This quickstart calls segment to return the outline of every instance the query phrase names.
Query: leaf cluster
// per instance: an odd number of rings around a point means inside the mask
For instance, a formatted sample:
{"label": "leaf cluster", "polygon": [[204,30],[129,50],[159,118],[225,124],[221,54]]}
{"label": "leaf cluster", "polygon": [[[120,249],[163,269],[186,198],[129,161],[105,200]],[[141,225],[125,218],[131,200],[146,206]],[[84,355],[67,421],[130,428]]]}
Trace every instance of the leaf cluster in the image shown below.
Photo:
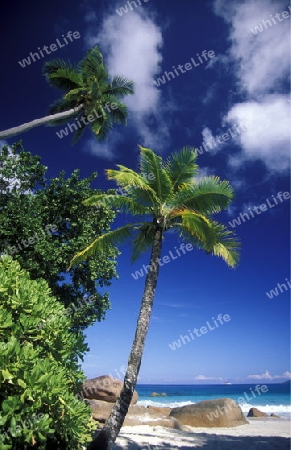
{"label": "leaf cluster", "polygon": [[[117,251],[112,245],[93,260],[85,262],[66,273],[69,262],[73,255],[108,230],[115,216],[114,211],[107,206],[100,208],[93,206],[89,208],[82,204],[86,198],[102,192],[91,187],[96,177],[96,172],[87,178],[81,178],[78,170],[74,171],[68,178],[63,171],[55,178],[48,181],[44,180],[45,167],[41,164],[39,159],[15,144],[10,152],[4,149],[2,154],[3,158],[0,168],[0,180],[7,179],[7,184],[14,180],[13,190],[8,187],[0,195],[0,252],[8,254],[20,262],[21,266],[29,271],[33,279],[44,278],[48,283],[55,297],[67,308],[71,308],[71,328],[84,329],[97,320],[102,320],[110,305],[106,289],[110,284],[110,280],[117,275],[115,271]],[[6,166],[14,168],[8,174]],[[94,300],[88,302],[84,301],[88,296]],[[16,182],[20,175],[21,183]]]}
{"label": "leaf cluster", "polygon": [[43,449],[82,449],[82,445],[91,438],[87,431],[87,427],[90,421],[90,411],[88,406],[76,397],[85,378],[78,361],[87,349],[81,332],[70,332],[70,319],[66,314],[65,308],[53,297],[47,283],[43,280],[31,280],[27,271],[21,269],[19,263],[4,255],[0,259],[0,347],[1,351],[0,370],[0,448],[4,450],[19,448],[26,450],[34,448]]}

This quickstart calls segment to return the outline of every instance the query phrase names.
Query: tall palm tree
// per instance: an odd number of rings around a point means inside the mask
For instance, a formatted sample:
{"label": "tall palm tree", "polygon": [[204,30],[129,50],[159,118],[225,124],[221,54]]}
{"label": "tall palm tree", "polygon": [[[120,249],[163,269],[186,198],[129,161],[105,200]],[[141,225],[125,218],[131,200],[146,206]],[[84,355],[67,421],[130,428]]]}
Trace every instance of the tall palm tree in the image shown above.
{"label": "tall palm tree", "polygon": [[[170,156],[165,162],[150,149],[140,147],[140,173],[118,164],[118,170],[106,170],[108,180],[115,180],[118,185],[127,190],[127,195],[96,195],[83,202],[88,205],[109,204],[113,208],[141,216],[141,221],[129,224],[100,236],[84,250],[77,254],[71,262],[71,266],[102,251],[109,245],[119,244],[132,237],[133,246],[132,259],[136,260],[141,253],[151,249],[150,263],[146,281],[134,339],[120,396],[117,400],[104,427],[91,444],[90,449],[110,449],[120,430],[129,407],[136,384],[152,309],[159,271],[163,239],[166,232],[177,231],[180,238],[207,252],[220,257],[232,268],[237,264],[239,244],[234,234],[223,225],[214,220],[212,216],[228,206],[233,197],[233,190],[227,181],[222,181],[217,177],[212,176],[198,179],[197,153],[194,149],[186,147]],[[143,216],[148,216],[149,220],[145,221]]]}
{"label": "tall palm tree", "polygon": [[64,95],[52,105],[49,108],[49,115],[10,129],[0,132],[0,139],[6,139],[27,131],[33,128],[44,124],[59,125],[73,118],[77,119],[78,127],[75,125],[75,131],[73,139],[74,144],[82,135],[86,126],[89,125],[95,136],[100,140],[104,140],[115,123],[122,123],[126,124],[127,114],[127,106],[119,101],[125,95],[133,94],[133,81],[117,76],[116,75],[110,83],[107,70],[103,62],[103,58],[97,46],[88,51],[84,59],[75,66],[70,62],[59,59],[46,62],[44,66],[44,74],[47,80],[50,85],[63,91]]}

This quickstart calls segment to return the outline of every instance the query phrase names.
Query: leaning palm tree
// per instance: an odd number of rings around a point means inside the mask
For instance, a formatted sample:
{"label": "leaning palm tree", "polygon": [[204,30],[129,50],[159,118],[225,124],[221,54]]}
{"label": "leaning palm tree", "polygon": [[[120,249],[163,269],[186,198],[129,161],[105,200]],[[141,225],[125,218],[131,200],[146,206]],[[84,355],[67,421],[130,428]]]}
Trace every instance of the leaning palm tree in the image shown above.
{"label": "leaning palm tree", "polygon": [[[180,238],[209,253],[221,257],[231,268],[237,264],[239,244],[234,234],[223,225],[214,220],[212,216],[228,206],[233,197],[233,191],[228,182],[213,176],[198,179],[197,153],[194,149],[187,147],[171,155],[165,162],[150,149],[140,147],[140,173],[118,164],[118,170],[107,170],[108,180],[115,180],[118,185],[127,191],[126,195],[102,194],[93,196],[85,201],[85,205],[95,205],[106,204],[134,215],[141,216],[141,220],[136,223],[129,223],[99,237],[90,245],[73,258],[71,265],[76,264],[105,250],[107,246],[119,244],[132,237],[133,246],[132,259],[136,260],[141,253],[151,249],[150,263],[147,276],[133,343],[121,393],[114,406],[108,419],[103,428],[90,445],[89,449],[111,449],[123,423],[130,404],[137,380],[150,319],[160,266],[163,239],[166,232],[176,231]],[[144,221],[146,216],[150,217],[148,221]]]}
{"label": "leaning palm tree", "polygon": [[86,126],[89,125],[94,135],[100,140],[104,140],[115,123],[122,123],[126,124],[127,114],[127,106],[119,101],[125,95],[133,94],[133,81],[117,76],[116,75],[110,83],[107,70],[103,62],[103,58],[97,46],[88,51],[84,59],[75,67],[71,62],[60,59],[53,60],[45,63],[44,68],[44,74],[48,83],[52,86],[65,92],[62,97],[49,107],[49,115],[10,129],[0,132],[0,139],[6,139],[27,131],[35,127],[46,124],[53,125],[59,125],[73,118],[77,121],[78,127],[74,122],[74,126],[75,131],[73,139],[74,144],[82,135]]}

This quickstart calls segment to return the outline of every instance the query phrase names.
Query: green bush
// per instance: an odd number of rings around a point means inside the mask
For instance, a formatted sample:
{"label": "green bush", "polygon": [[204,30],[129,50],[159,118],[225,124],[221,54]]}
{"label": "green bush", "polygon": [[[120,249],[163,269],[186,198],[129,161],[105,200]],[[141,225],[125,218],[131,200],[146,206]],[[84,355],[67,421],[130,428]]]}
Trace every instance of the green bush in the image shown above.
{"label": "green bush", "polygon": [[82,334],[70,331],[70,319],[64,307],[52,295],[45,280],[31,280],[28,273],[21,269],[20,265],[10,257],[2,256],[0,260],[0,425],[0,449],[82,449],[91,439],[92,422],[88,405],[76,397],[85,378],[78,362],[87,350]]}

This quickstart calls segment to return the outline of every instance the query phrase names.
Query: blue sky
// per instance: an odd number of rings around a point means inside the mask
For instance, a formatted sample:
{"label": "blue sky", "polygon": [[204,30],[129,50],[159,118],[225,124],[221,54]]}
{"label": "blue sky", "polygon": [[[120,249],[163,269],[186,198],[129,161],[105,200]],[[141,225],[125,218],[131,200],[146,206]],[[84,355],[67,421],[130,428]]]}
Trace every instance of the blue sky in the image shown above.
{"label": "blue sky", "polygon": [[[31,53],[64,39],[69,31],[78,32],[81,37],[57,49],[53,57],[81,60],[87,49],[98,43],[111,75],[120,74],[136,81],[136,94],[126,100],[129,108],[128,127],[117,127],[105,143],[99,144],[88,131],[76,146],[70,147],[71,137],[57,138],[58,128],[39,127],[21,136],[26,149],[41,156],[50,176],[56,176],[62,168],[68,173],[79,167],[83,176],[87,176],[94,170],[98,171],[97,187],[114,187],[104,178],[104,170],[121,163],[135,169],[138,161],[138,144],[150,147],[164,157],[186,145],[200,148],[200,176],[217,175],[230,181],[236,191],[236,197],[229,210],[216,218],[227,224],[243,214],[250,213],[234,227],[242,243],[241,262],[235,270],[229,269],[221,259],[208,256],[195,249],[161,267],[153,314],[140,374],[140,383],[220,383],[226,380],[233,382],[279,382],[290,378],[290,198],[290,26],[290,17],[275,19],[269,24],[263,21],[290,9],[283,1],[251,0],[227,3],[221,0],[203,1],[141,0],[130,8],[125,1],[72,1],[35,3],[30,0],[23,3],[10,2],[3,7],[4,26],[0,30],[1,62],[1,87],[0,126],[2,130],[45,115],[47,108],[58,96],[58,92],[49,87],[41,73],[43,63],[52,56],[46,55],[23,68],[19,63]],[[110,291],[112,306],[105,321],[89,328],[86,333],[90,349],[83,366],[88,378],[110,373],[117,377],[122,377],[132,342],[145,279],[144,275],[136,280],[131,275],[148,263],[149,254],[131,265],[129,246],[124,246],[118,261],[119,279],[113,281]],[[200,336],[183,344],[180,338],[209,323],[212,327],[219,314],[230,316],[230,320]],[[174,235],[168,235],[163,248],[164,257],[180,245]],[[158,86],[157,80],[171,71],[175,74]],[[169,345],[180,339],[180,347],[173,351]],[[272,298],[265,293],[277,289]],[[252,32],[259,23],[262,31]]]}

